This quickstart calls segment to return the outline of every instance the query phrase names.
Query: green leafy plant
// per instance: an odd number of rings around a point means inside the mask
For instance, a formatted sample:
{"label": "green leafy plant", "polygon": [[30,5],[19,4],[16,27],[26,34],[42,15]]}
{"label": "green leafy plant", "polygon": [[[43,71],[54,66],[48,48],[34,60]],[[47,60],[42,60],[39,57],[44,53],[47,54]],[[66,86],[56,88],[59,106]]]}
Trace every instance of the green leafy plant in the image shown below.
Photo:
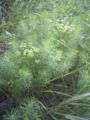
{"label": "green leafy plant", "polygon": [[32,0],[17,0],[13,1],[13,5],[10,9],[8,19],[8,21],[4,23],[0,26],[2,28],[1,30],[0,41],[4,40],[8,44],[9,48],[3,55],[0,59],[0,87],[1,91],[7,90],[9,91],[5,94],[9,94],[9,96],[15,103],[15,110],[14,108],[14,104],[11,110],[3,119],[8,120],[46,120],[44,119],[51,120],[78,120],[89,119],[90,115],[89,108],[90,110],[90,84],[89,77],[90,79],[89,71],[89,67],[90,63],[89,56],[90,51],[89,46],[90,42],[89,31],[90,28],[89,23],[90,19],[89,10],[89,0],[62,0],[64,1],[56,0],[44,0],[40,1]]}

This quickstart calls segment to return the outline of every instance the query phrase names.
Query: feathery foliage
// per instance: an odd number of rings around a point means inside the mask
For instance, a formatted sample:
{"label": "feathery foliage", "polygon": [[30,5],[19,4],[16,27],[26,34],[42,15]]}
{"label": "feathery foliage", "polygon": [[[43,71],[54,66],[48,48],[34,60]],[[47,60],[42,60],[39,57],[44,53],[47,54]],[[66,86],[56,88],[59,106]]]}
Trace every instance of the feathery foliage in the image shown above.
{"label": "feathery foliage", "polygon": [[0,26],[1,30],[0,31],[0,41],[8,44],[9,48],[3,55],[0,59],[0,87],[1,91],[7,90],[6,94],[10,94],[9,96],[15,103],[15,108],[13,107],[7,114],[2,117],[2,119],[7,120],[88,120],[90,117],[90,77],[89,73],[90,69],[90,39],[89,35],[90,25],[90,1],[88,0],[28,0],[14,0],[9,8],[8,18],[7,22],[4,21]]}

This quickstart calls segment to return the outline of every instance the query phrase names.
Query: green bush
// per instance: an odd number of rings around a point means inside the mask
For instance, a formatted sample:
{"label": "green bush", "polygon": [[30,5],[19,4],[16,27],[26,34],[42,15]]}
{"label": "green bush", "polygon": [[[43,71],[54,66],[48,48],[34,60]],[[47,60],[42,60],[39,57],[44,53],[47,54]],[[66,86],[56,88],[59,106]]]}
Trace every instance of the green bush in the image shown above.
{"label": "green bush", "polygon": [[[61,119],[64,120],[68,119],[70,120],[88,119],[90,116],[89,108],[90,98],[89,100],[90,95],[89,93],[90,91],[89,86],[90,88],[89,75],[89,63],[90,65],[89,56],[90,51],[89,48],[89,28],[90,30],[89,23],[90,18],[89,13],[89,0],[78,0],[80,1],[75,0],[71,1],[72,0],[62,0],[64,1],[56,0],[49,0],[43,1],[37,0],[24,1],[16,0],[11,8],[11,12],[9,13],[8,20],[2,27],[2,31],[1,35],[3,39],[7,42],[8,40],[9,49],[3,56],[0,60],[0,86],[2,90],[8,88],[11,95],[11,99],[16,101],[19,105],[15,110],[11,110],[11,115],[10,113],[5,116],[5,120],[46,120],[44,119],[57,120]],[[47,101],[53,98],[54,99],[51,107],[50,108]],[[61,100],[58,100],[57,94],[59,95],[59,97],[64,95],[66,97],[59,98]],[[31,96],[37,98],[38,100],[34,99],[30,100]],[[23,101],[24,105],[19,103]],[[48,100],[43,97],[47,96]],[[55,85],[57,85],[57,87],[51,87]],[[57,105],[55,105],[55,101],[57,101]],[[45,99],[46,102],[43,102],[43,99]],[[70,96],[72,98],[66,98]],[[50,92],[52,95],[51,97]],[[26,99],[29,98],[29,100]]]}

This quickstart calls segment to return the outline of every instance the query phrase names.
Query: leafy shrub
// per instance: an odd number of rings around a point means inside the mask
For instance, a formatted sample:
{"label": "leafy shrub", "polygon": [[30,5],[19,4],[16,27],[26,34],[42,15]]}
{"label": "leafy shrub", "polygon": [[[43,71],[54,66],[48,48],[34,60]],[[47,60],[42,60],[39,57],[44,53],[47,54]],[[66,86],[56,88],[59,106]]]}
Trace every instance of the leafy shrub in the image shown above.
{"label": "leafy shrub", "polygon": [[[39,1],[34,0],[26,1],[22,0],[22,3],[20,0],[16,0],[13,5],[13,8],[11,8],[11,13],[13,12],[12,16],[10,13],[9,20],[5,25],[5,29],[3,25],[2,35],[2,39],[8,40],[8,44],[10,45],[10,49],[6,52],[0,60],[0,86],[2,89],[8,87],[11,94],[11,98],[16,100],[18,103],[20,105],[20,102],[24,100],[27,101],[22,107],[19,106],[19,112],[17,107],[13,113],[7,115],[9,116],[4,119],[11,120],[16,120],[20,119],[31,120],[38,120],[45,119],[41,116],[45,116],[44,115],[40,107],[34,99],[30,100],[27,100],[27,97],[33,96],[40,100],[43,108],[47,111],[46,119],[53,119],[55,120],[60,119],[69,119],[71,120],[76,119],[78,120],[81,116],[85,118],[89,117],[88,109],[87,106],[89,106],[90,100],[88,97],[90,94],[84,92],[90,92],[89,86],[89,62],[90,64],[89,57],[89,32],[88,34],[89,28],[89,11],[88,5],[89,1],[79,0],[80,1],[75,0],[71,1],[72,0],[66,1],[68,0],[61,1],[57,0],[43,1],[45,0]],[[46,106],[43,105],[43,100],[46,95],[49,100],[54,96],[53,99],[52,107],[48,109],[48,101],[44,102]],[[60,86],[59,90],[58,87],[52,88],[52,84],[55,85]],[[60,95],[68,96],[63,98],[63,102],[60,96]],[[87,99],[82,100],[83,96],[87,96]],[[58,106],[55,106],[55,99],[57,102]],[[52,93],[52,96],[49,96],[49,93]],[[70,100],[66,97],[72,97]],[[74,78],[74,76],[78,76],[78,78]],[[75,93],[75,97],[73,97],[73,93]],[[56,97],[57,95],[58,93],[60,97]],[[47,94],[42,94],[42,91]],[[82,114],[86,111],[85,115]],[[54,84],[53,81],[57,81]],[[68,93],[62,93],[66,91]],[[57,98],[59,98],[59,102],[58,102]],[[3,36],[4,32],[5,36]],[[82,93],[82,95],[78,95]],[[77,86],[77,88],[74,87]],[[66,111],[63,110],[66,109]]]}

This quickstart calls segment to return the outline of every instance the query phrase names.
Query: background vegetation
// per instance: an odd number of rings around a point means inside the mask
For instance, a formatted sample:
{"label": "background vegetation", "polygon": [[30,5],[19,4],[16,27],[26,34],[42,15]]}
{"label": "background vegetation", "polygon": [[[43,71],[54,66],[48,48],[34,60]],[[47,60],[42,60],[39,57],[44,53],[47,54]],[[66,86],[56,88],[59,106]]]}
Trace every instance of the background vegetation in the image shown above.
{"label": "background vegetation", "polygon": [[9,49],[4,54],[0,55],[0,94],[5,94],[10,101],[11,108],[2,116],[1,120],[90,120],[90,74],[89,76],[90,68],[90,38],[89,34],[90,28],[90,0],[15,0],[13,1],[9,1],[9,4],[6,0],[6,5],[8,16],[5,22],[4,20],[0,26],[0,41],[8,45]]}

